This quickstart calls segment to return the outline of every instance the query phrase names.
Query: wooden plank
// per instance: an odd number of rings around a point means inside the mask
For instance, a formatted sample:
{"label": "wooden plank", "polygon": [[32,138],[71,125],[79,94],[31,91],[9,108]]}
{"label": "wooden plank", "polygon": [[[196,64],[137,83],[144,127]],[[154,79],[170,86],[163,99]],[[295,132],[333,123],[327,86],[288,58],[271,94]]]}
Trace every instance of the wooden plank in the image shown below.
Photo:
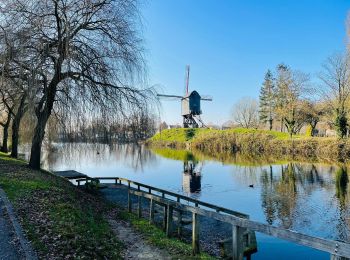
{"label": "wooden plank", "polygon": [[[247,219],[238,217],[231,215],[227,215],[220,213],[196,207],[184,205],[183,204],[168,200],[152,194],[143,193],[143,196],[147,198],[152,198],[157,201],[171,205],[178,210],[188,211],[194,213],[208,217],[234,225],[249,229],[250,230],[263,233],[274,237],[292,242],[319,250],[324,251],[337,256],[346,257],[350,257],[350,244],[342,242],[324,239],[307,235],[293,231],[261,223]],[[135,191],[131,191],[136,194],[140,192]]]}
{"label": "wooden plank", "polygon": [[331,255],[330,259],[333,260],[349,260],[349,258],[337,256],[335,255]]}
{"label": "wooden plank", "polygon": [[89,177],[85,174],[81,173],[74,170],[67,170],[63,171],[53,171],[54,174],[61,177],[69,179],[80,179],[86,177],[84,178]]}
{"label": "wooden plank", "polygon": [[192,254],[194,255],[198,254],[200,250],[199,247],[199,223],[198,214],[194,213],[192,215]]}

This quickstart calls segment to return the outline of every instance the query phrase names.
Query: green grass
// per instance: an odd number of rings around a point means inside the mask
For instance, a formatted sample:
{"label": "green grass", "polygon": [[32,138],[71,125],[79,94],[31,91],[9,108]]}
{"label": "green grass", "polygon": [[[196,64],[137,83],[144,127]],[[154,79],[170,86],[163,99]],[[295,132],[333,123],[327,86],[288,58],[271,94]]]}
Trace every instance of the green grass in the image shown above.
{"label": "green grass", "polygon": [[9,156],[9,153],[6,153],[0,152],[0,157],[2,161],[6,161],[7,163],[16,164],[26,164],[26,162],[24,160],[18,159],[13,158]]}
{"label": "green grass", "polygon": [[78,189],[69,182],[46,171],[37,171],[29,169],[26,164],[22,161],[10,158],[7,154],[0,153],[0,187],[4,189],[10,200],[13,204],[18,214],[19,219],[28,237],[32,242],[39,255],[39,258],[46,259],[53,255],[58,258],[111,259],[121,259],[122,243],[117,241],[104,215],[109,209],[107,204],[101,198],[97,196]]}
{"label": "green grass", "polygon": [[[94,209],[87,205],[85,209],[79,208],[69,203],[61,203],[53,206],[50,211],[51,219],[57,223],[54,227],[54,231],[60,234],[63,239],[67,241],[71,241],[71,246],[77,250],[77,252],[95,252],[97,247],[99,251],[95,254],[87,253],[92,257],[102,259],[107,256],[110,258],[115,259],[119,258],[119,253],[121,246],[112,236],[108,222],[100,215],[94,213]],[[71,249],[66,248],[65,254],[69,254]],[[100,241],[106,241],[106,243],[100,243]],[[104,253],[108,251],[108,254]]]}
{"label": "green grass", "polygon": [[159,133],[158,133],[151,138],[152,141],[167,141],[182,142],[186,142],[191,140],[200,132],[208,130],[206,129],[193,129],[177,128],[175,129],[168,129],[164,130]]}
{"label": "green grass", "polygon": [[28,195],[32,192],[36,190],[46,190],[50,189],[50,185],[46,182],[38,180],[34,181],[28,180],[21,180],[11,179],[7,177],[0,176],[0,183],[1,187],[5,190],[9,199],[14,201],[17,199],[26,195]]}
{"label": "green grass", "polygon": [[[289,134],[282,132],[265,130],[257,129],[237,128],[224,130],[208,129],[200,128],[196,129],[180,128],[175,129],[167,129],[160,132],[153,136],[150,140],[152,142],[160,141],[171,142],[190,142],[199,139],[204,136],[211,135],[227,135],[234,134],[238,135],[257,134],[267,135],[280,140],[290,139]],[[297,136],[293,136],[293,138],[302,138],[298,134]]]}
{"label": "green grass", "polygon": [[120,218],[130,221],[133,227],[134,227],[145,236],[148,241],[152,244],[160,248],[167,249],[171,254],[177,256],[173,259],[216,259],[205,253],[201,253],[196,256],[192,256],[192,246],[175,238],[168,238],[165,233],[161,229],[154,225],[149,224],[149,222],[145,219],[139,218],[135,215],[124,211],[120,213]]}

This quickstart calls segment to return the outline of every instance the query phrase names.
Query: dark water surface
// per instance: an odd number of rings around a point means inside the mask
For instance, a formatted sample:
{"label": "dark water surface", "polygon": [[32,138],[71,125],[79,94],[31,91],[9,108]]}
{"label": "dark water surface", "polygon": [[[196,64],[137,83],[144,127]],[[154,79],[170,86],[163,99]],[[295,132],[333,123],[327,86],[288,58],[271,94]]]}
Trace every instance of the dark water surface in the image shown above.
{"label": "dark water surface", "polygon": [[[43,159],[43,167],[50,170],[67,170],[74,169],[90,176],[117,177],[123,177],[197,198],[197,199],[249,214],[251,219],[301,232],[307,234],[330,239],[335,239],[349,242],[350,226],[349,197],[348,178],[346,168],[336,165],[316,163],[281,162],[269,164],[252,160],[229,160],[220,161],[200,154],[164,149],[152,151],[142,146],[128,145],[74,144],[55,144],[53,150],[44,154]],[[273,238],[257,233],[258,247],[258,252],[251,257],[254,259],[330,259],[328,254]]]}

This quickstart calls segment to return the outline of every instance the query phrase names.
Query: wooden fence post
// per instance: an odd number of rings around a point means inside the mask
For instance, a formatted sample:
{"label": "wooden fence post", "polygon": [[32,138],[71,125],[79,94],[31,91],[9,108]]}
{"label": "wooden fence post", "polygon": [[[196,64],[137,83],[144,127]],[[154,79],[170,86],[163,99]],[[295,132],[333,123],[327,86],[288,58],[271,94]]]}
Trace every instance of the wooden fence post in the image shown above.
{"label": "wooden fence post", "polygon": [[142,197],[140,196],[138,196],[138,217],[141,218],[142,214],[142,200],[141,202]]}
{"label": "wooden fence post", "polygon": [[173,227],[172,229],[173,223],[173,207],[169,205],[168,206],[167,214],[167,218],[166,233],[167,237],[169,237],[172,235]]}
{"label": "wooden fence post", "polygon": [[244,249],[243,246],[243,233],[244,229],[238,226],[234,225],[232,225],[232,251],[233,249],[232,255],[234,260],[242,260],[243,258]]}
{"label": "wooden fence post", "polygon": [[178,226],[178,236],[181,236],[182,234],[182,217],[183,213],[181,209],[179,212],[178,210],[178,224],[177,222]]}
{"label": "wooden fence post", "polygon": [[154,223],[154,209],[155,207],[153,199],[151,199],[150,202],[150,208],[149,219],[149,223],[152,224]]}
{"label": "wooden fence post", "polygon": [[163,230],[165,231],[166,230],[167,222],[167,205],[164,205],[163,220]]}
{"label": "wooden fence post", "polygon": [[132,209],[131,198],[131,194],[129,188],[128,191],[128,212],[131,213]]}
{"label": "wooden fence post", "polygon": [[195,255],[199,253],[199,223],[198,214],[194,213],[192,213],[192,254]]}

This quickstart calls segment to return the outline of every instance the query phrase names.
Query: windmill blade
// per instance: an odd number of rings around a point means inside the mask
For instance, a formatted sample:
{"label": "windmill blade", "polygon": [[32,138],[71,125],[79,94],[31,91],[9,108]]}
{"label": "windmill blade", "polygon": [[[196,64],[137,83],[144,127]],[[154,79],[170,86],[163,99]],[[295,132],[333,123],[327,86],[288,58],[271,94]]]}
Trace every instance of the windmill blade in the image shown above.
{"label": "windmill blade", "polygon": [[212,96],[207,95],[203,95],[202,97],[201,95],[201,100],[206,101],[212,101],[213,100]]}
{"label": "windmill blade", "polygon": [[183,98],[183,96],[171,95],[157,94],[157,97],[168,98]]}

